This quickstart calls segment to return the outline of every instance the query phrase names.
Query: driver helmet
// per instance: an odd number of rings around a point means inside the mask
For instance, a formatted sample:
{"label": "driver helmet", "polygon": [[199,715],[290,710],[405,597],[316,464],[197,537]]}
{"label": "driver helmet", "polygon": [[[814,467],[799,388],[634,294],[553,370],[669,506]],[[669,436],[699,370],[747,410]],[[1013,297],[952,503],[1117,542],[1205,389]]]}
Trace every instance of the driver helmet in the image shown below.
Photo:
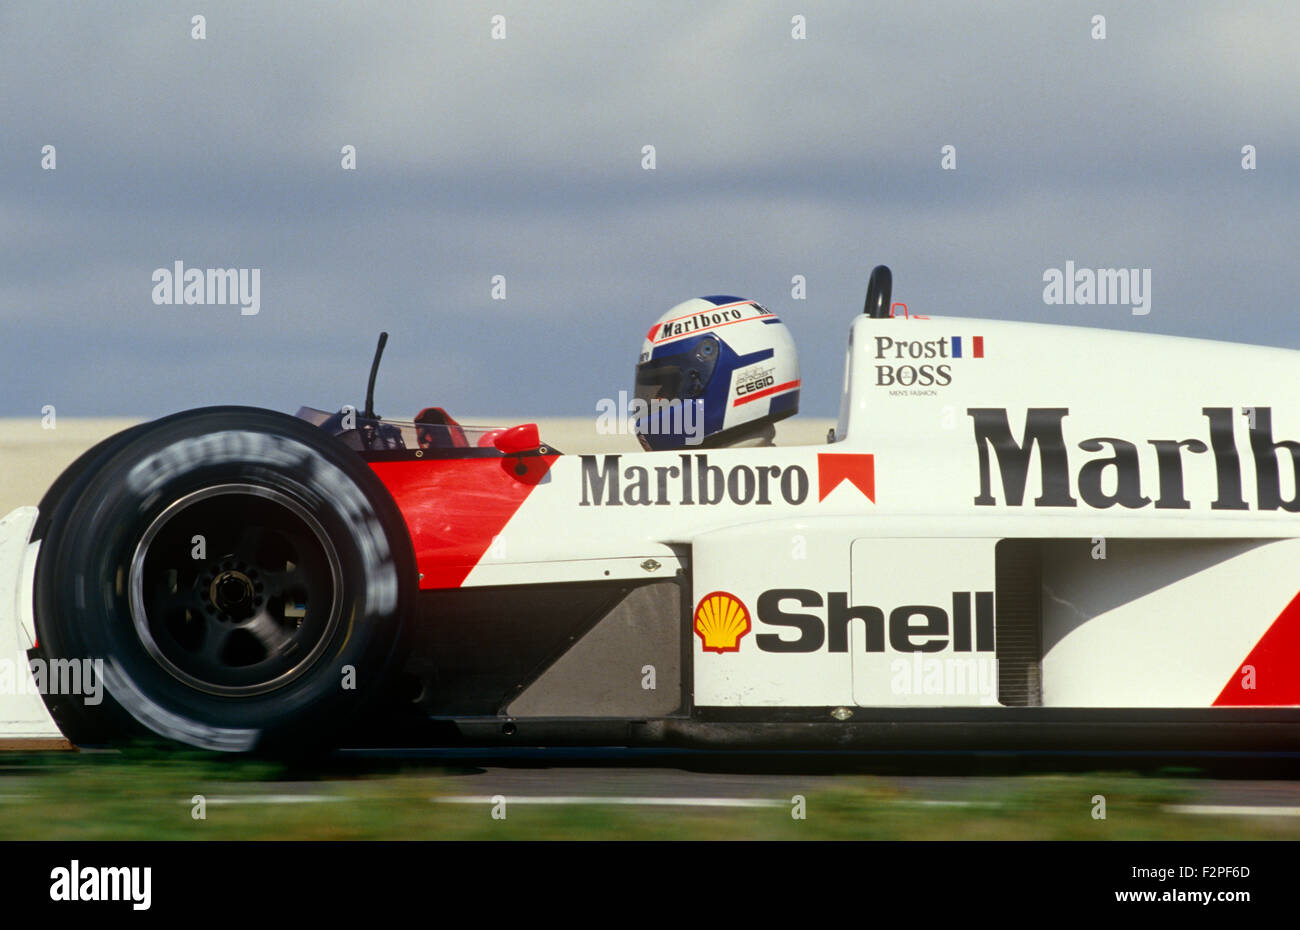
{"label": "driver helmet", "polygon": [[635,433],[646,451],[750,444],[757,435],[769,441],[774,432],[772,424],[797,412],[800,382],[795,344],[789,330],[773,313],[753,300],[721,295],[690,299],[673,307],[648,329],[636,368],[635,397],[630,411]]}

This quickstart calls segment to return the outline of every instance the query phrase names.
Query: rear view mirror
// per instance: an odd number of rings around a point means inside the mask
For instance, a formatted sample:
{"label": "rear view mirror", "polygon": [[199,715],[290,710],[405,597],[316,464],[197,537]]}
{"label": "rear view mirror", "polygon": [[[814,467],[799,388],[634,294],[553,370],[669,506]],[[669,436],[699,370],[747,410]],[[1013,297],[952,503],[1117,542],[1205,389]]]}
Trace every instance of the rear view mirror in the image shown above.
{"label": "rear view mirror", "polygon": [[516,455],[535,450],[541,446],[538,427],[535,423],[516,425],[503,431],[493,439],[494,446],[505,455]]}

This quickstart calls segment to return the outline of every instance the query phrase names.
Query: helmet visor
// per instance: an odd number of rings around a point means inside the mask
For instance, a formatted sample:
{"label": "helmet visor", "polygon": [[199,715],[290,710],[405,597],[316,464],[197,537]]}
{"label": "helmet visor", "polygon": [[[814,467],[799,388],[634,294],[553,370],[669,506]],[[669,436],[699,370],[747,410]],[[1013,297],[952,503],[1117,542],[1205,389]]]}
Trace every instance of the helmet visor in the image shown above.
{"label": "helmet visor", "polygon": [[703,396],[717,362],[719,353],[716,338],[706,335],[690,341],[677,352],[638,364],[635,385],[635,397],[647,401],[658,398],[669,399],[689,399]]}

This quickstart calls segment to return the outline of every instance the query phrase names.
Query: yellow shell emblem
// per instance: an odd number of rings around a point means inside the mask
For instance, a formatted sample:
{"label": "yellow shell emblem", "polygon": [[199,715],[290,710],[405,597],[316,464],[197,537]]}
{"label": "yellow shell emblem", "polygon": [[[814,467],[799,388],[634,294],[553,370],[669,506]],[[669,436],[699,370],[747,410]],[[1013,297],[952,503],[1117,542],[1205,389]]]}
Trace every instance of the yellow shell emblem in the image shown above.
{"label": "yellow shell emblem", "polygon": [[715,651],[719,653],[738,651],[740,638],[751,629],[750,615],[744,604],[734,595],[720,590],[706,595],[701,599],[694,613],[693,629],[701,637],[704,651]]}

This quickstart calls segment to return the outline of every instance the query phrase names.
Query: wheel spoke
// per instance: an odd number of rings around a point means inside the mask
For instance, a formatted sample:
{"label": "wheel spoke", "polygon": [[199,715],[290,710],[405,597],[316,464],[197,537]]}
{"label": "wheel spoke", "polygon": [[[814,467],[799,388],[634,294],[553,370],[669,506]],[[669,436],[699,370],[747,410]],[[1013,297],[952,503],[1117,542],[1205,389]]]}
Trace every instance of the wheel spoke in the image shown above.
{"label": "wheel spoke", "polygon": [[220,668],[226,665],[223,656],[226,644],[233,628],[215,621],[207,620],[205,624],[202,642],[199,652],[201,659],[212,668]]}
{"label": "wheel spoke", "polygon": [[294,637],[284,630],[266,610],[261,610],[251,618],[238,624],[237,628],[243,629],[252,634],[262,645],[266,650],[269,657],[277,656],[287,649]]}
{"label": "wheel spoke", "polygon": [[182,587],[175,591],[161,591],[157,593],[155,600],[155,607],[165,613],[170,613],[181,610],[189,610],[196,613],[201,611],[204,601],[203,597],[192,587]]}
{"label": "wheel spoke", "polygon": [[258,575],[258,582],[263,585],[262,595],[264,599],[269,600],[283,595],[293,586],[297,573],[293,571],[261,571]]}

